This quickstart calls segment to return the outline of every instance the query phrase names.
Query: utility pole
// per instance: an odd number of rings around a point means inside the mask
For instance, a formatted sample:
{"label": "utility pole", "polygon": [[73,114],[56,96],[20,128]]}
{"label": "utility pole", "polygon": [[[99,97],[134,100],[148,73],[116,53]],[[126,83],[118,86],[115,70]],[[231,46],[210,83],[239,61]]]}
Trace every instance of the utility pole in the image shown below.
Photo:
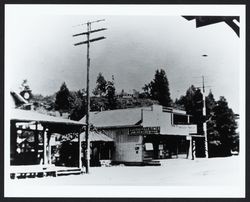
{"label": "utility pole", "polygon": [[[84,35],[86,35],[88,40],[74,44],[76,46],[84,44],[87,44],[87,86],[87,94],[86,92],[87,98],[87,103],[86,126],[86,130],[85,134],[86,148],[85,154],[86,160],[86,173],[89,173],[90,159],[90,146],[89,135],[90,127],[89,120],[90,104],[89,85],[89,79],[90,61],[90,43],[96,41],[101,40],[106,38],[104,36],[92,39],[90,39],[90,34],[93,33],[106,30],[106,28],[97,29],[95,30],[91,30],[91,26],[93,23],[97,23],[106,20],[105,19],[99,20],[85,23],[78,26],[85,25],[87,25],[87,32],[85,32],[73,35],[73,37]],[[81,151],[81,142],[79,142],[79,151]],[[81,157],[81,152],[79,154]]]}
{"label": "utility pole", "polygon": [[[203,123],[203,127],[205,142],[205,157],[208,158],[208,147],[207,132],[207,124],[206,119]],[[203,116],[206,117],[206,107],[205,92],[205,87],[204,80],[204,76],[202,76],[202,91],[203,107]]]}

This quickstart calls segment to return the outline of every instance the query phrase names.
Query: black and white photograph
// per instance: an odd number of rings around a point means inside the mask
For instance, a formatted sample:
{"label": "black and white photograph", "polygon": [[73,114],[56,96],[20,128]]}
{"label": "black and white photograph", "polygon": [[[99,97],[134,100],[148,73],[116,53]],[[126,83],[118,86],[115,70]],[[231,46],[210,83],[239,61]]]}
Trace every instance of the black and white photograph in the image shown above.
{"label": "black and white photograph", "polygon": [[4,157],[4,197],[134,197],[175,198],[222,197],[245,198],[245,193],[245,67],[245,42],[246,32],[245,5],[108,5],[60,4],[56,5],[22,4],[5,4],[5,27],[4,54],[5,60]]}

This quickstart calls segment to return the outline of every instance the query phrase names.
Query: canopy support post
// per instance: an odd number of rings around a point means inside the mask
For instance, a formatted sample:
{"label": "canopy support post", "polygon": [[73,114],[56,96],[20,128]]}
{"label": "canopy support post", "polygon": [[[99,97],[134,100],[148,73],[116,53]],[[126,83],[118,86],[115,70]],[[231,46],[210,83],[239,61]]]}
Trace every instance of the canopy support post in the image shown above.
{"label": "canopy support post", "polygon": [[17,133],[16,122],[12,121],[9,123],[11,124],[10,127],[10,136],[11,134],[10,139],[10,165],[14,164],[16,160],[17,148]]}
{"label": "canopy support post", "polygon": [[39,137],[38,128],[38,124],[39,123],[35,122],[35,131],[34,136],[35,147],[34,150],[35,148],[36,159],[37,157],[39,161],[38,150],[39,139],[38,135]]}
{"label": "canopy support post", "polygon": [[47,144],[48,148],[48,164],[51,164],[51,147],[50,142],[51,138],[51,134],[52,133],[48,132],[48,140]]}
{"label": "canopy support post", "polygon": [[81,130],[78,135],[78,139],[79,145],[78,144],[79,148],[78,146],[79,154],[79,161],[78,159],[79,163],[79,169],[83,170],[82,169],[82,150],[81,141],[82,143],[81,139],[82,141],[81,134]]}
{"label": "canopy support post", "polygon": [[45,166],[48,162],[47,159],[47,149],[46,145],[47,139],[47,130],[45,127],[43,134],[43,150],[44,162],[43,162]]}

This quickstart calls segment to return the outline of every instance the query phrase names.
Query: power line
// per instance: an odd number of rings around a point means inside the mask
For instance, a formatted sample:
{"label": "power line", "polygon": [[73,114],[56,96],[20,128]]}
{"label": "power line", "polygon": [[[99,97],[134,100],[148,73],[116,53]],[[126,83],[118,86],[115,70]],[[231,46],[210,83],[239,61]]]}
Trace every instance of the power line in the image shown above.
{"label": "power line", "polygon": [[[89,33],[93,33],[101,31],[107,30],[107,28],[99,28],[101,29],[91,30]],[[85,32],[81,33],[73,35],[73,37],[80,36],[80,35],[84,35],[89,34],[87,33],[89,32]]]}
{"label": "power line", "polygon": [[99,19],[101,20],[97,20],[84,23],[73,26],[72,25],[73,29],[75,27],[84,26],[82,25],[87,25],[89,22],[90,24],[97,23],[103,21],[105,21],[105,19]]}

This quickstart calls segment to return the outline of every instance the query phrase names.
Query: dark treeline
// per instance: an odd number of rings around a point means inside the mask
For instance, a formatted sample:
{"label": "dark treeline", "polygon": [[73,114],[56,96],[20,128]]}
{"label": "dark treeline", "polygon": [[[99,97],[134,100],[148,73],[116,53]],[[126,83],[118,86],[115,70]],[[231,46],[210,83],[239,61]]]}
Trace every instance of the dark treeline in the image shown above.
{"label": "dark treeline", "polygon": [[203,101],[202,94],[199,88],[192,85],[186,92],[186,95],[180,97],[180,99],[176,99],[175,105],[183,107],[187,112],[187,113],[192,115],[191,122],[197,125],[198,134],[203,134],[203,122],[206,121],[207,125],[208,149],[210,157],[227,156],[231,156],[231,151],[239,151],[239,135],[240,134],[236,133],[237,125],[236,120],[239,116],[233,112],[228,106],[227,100],[222,96],[216,101],[213,94],[211,90],[208,95],[205,99],[206,107],[206,116],[203,116]]}

